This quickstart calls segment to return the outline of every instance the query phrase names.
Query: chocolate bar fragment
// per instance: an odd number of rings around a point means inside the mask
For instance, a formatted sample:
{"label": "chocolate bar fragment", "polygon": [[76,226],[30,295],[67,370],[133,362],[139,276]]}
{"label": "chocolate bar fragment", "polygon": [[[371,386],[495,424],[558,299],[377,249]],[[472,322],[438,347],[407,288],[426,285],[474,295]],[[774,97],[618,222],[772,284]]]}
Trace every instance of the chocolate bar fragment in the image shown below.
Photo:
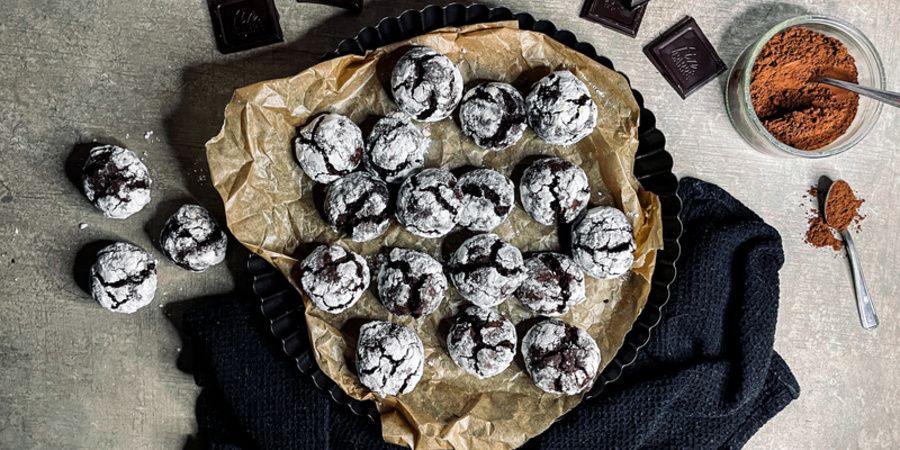
{"label": "chocolate bar fragment", "polygon": [[727,67],[693,18],[688,16],[682,20],[644,47],[644,52],[657,69],[679,94],[684,99],[727,70]]}
{"label": "chocolate bar fragment", "polygon": [[283,41],[283,35],[279,20],[279,15],[272,0],[207,0],[218,48],[221,53],[226,54],[263,46]]}
{"label": "chocolate bar fragment", "polygon": [[581,17],[599,24],[634,38],[637,34],[647,6],[645,3],[633,8],[626,7],[620,0],[586,0],[581,11]]}
{"label": "chocolate bar fragment", "polygon": [[314,3],[321,4],[343,8],[347,9],[354,12],[361,12],[364,4],[364,0],[297,0],[298,3]]}
{"label": "chocolate bar fragment", "polygon": [[626,7],[630,8],[634,8],[645,3],[649,1],[650,0],[620,0]]}

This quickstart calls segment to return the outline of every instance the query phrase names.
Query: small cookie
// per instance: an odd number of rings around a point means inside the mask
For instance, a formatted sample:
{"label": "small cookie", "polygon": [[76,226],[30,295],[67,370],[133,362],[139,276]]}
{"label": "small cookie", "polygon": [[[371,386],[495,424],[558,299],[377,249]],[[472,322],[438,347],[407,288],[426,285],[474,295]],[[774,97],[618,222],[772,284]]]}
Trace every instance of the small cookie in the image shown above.
{"label": "small cookie", "polygon": [[375,261],[376,271],[375,277],[379,301],[393,314],[410,316],[417,318],[430,314],[440,306],[449,283],[444,275],[442,265],[429,255],[409,249],[393,248],[381,252]]}
{"label": "small cookie", "polygon": [[463,133],[471,138],[481,148],[492,151],[499,151],[510,147],[521,139],[526,129],[526,122],[524,100],[521,94],[512,86],[506,83],[494,82],[488,82],[477,86],[469,90],[463,97],[459,112],[460,125]]}
{"label": "small cookie", "polygon": [[476,306],[468,306],[458,314],[447,338],[448,352],[455,363],[467,372],[482,379],[494,376],[502,372],[510,365],[515,355],[517,336],[515,328],[511,321],[492,308],[484,308]]}
{"label": "small cookie", "polygon": [[357,369],[361,383],[379,396],[400,395],[413,391],[422,376],[424,367],[424,348],[422,342],[415,332],[404,326],[384,321],[373,321],[361,326],[357,349]]}
{"label": "small cookie", "polygon": [[166,222],[160,236],[160,243],[164,254],[176,264],[185,269],[200,272],[220,263],[225,259],[227,247],[227,236],[207,210],[200,205],[184,205],[175,212]]}
{"label": "small cookie", "polygon": [[549,252],[535,254],[524,261],[527,277],[516,292],[517,299],[526,307],[539,314],[550,316],[559,316],[568,312],[569,308],[586,300],[584,275],[580,267],[569,257],[559,253]]}
{"label": "small cookie", "polygon": [[90,286],[92,297],[105,309],[115,312],[130,314],[151,303],[154,297],[157,284],[156,260],[143,249],[133,244],[122,242],[117,242],[101,249],[98,253],[96,261],[91,268],[90,275]]}
{"label": "small cookie", "polygon": [[435,168],[428,168],[410,177],[401,185],[398,196],[396,212],[397,221],[408,231],[417,236],[429,238],[435,238],[443,236],[450,232],[456,224],[461,205],[461,194],[458,189],[456,177],[448,171]]}
{"label": "small cookie", "polygon": [[370,279],[370,271],[364,258],[360,255],[336,245],[320,245],[303,260],[300,266],[300,284],[304,291],[319,309],[334,314],[342,312],[354,305],[360,298],[369,285]]}
{"label": "small cookie", "polygon": [[490,307],[498,305],[515,292],[526,276],[521,253],[517,248],[506,242],[494,234],[483,234],[468,238],[451,257],[450,268],[451,279],[462,297],[479,306]]}
{"label": "small cookie", "polygon": [[335,181],[328,186],[324,205],[326,219],[334,231],[348,234],[354,242],[365,242],[376,238],[384,233],[388,228],[391,221],[390,198],[388,187],[384,182],[367,172],[354,172]]}
{"label": "small cookie", "polygon": [[536,324],[526,333],[523,339],[521,349],[527,371],[537,387],[548,393],[574,395],[589,389],[597,373],[601,359],[600,350],[593,338],[584,330],[556,319],[547,319]]}
{"label": "small cookie", "polygon": [[388,183],[400,183],[416,171],[424,166],[426,153],[430,144],[430,140],[423,130],[413,123],[409,116],[401,112],[392,114],[377,121],[367,141],[366,152],[364,161],[366,168]]}
{"label": "small cookie", "polygon": [[399,59],[392,73],[391,82],[393,97],[400,109],[419,121],[435,122],[450,116],[462,98],[463,90],[463,80],[460,71],[450,59],[428,47],[414,47]]}
{"label": "small cookie", "polygon": [[538,160],[529,165],[524,172],[519,186],[521,199],[523,208],[538,222],[545,225],[567,224],[575,220],[582,210],[587,206],[590,199],[590,189],[587,176],[583,169],[562,158],[552,157]]}
{"label": "small cookie", "polygon": [[458,186],[462,196],[462,208],[459,215],[458,224],[474,231],[490,231],[506,220],[512,210],[515,199],[514,185],[510,179],[491,169],[478,169],[467,173],[460,177]]}
{"label": "small cookie", "polygon": [[150,191],[152,181],[147,168],[134,153],[127,149],[113,145],[95,146],[90,152],[82,171],[83,190],[88,200],[108,218],[124,219],[140,211],[151,200]]}
{"label": "small cookie", "polygon": [[633,235],[632,227],[624,213],[617,208],[604,206],[590,209],[574,228],[572,238],[572,252],[574,260],[590,275],[599,279],[606,279],[621,276],[630,270],[634,261],[634,252],[636,245]]}
{"label": "small cookie", "polygon": [[362,133],[358,126],[348,118],[339,114],[327,113],[318,116],[303,127],[297,129],[297,136],[294,140],[294,149],[296,158],[306,175],[318,183],[328,184],[354,171],[359,165],[362,160],[364,143]]}
{"label": "small cookie", "polygon": [[597,123],[598,109],[591,96],[587,86],[572,73],[568,71],[556,71],[536,82],[525,101],[526,105],[528,122],[536,134],[546,142],[551,144],[568,146],[577,143],[592,133]]}

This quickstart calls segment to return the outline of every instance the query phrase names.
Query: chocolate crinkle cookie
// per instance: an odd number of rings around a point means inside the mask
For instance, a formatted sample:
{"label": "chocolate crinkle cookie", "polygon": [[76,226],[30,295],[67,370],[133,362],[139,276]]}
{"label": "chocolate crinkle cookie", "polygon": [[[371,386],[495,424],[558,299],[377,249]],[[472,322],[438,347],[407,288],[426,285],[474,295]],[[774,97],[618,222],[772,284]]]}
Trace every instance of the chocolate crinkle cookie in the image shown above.
{"label": "chocolate crinkle cookie", "polygon": [[410,177],[401,185],[398,196],[396,214],[398,222],[414,235],[429,238],[435,238],[443,236],[450,232],[456,224],[461,207],[461,194],[458,188],[456,178],[451,172],[442,169],[428,168]]}
{"label": "chocolate crinkle cookie", "polygon": [[515,355],[517,336],[515,328],[511,321],[492,308],[484,308],[476,306],[467,306],[457,316],[454,324],[450,329],[447,341],[448,350],[452,359],[456,364],[467,372],[480,378],[486,378],[494,376],[504,371],[511,363]]}
{"label": "chocolate crinkle cookie", "polygon": [[184,205],[175,212],[166,222],[160,236],[160,244],[165,255],[182,268],[193,271],[202,272],[215,265],[220,263],[225,259],[227,246],[227,236],[207,210],[200,205]]}
{"label": "chocolate crinkle cookie", "polygon": [[458,220],[459,225],[474,231],[490,231],[505,221],[511,212],[515,201],[514,185],[511,180],[498,172],[490,169],[477,169],[460,176],[458,185],[462,196],[462,207]]}
{"label": "chocolate crinkle cookie", "polygon": [[294,147],[295,155],[303,171],[316,182],[326,184],[333,182],[341,177],[354,171],[362,161],[364,144],[362,133],[358,126],[348,118],[339,114],[327,113],[318,116],[302,128],[298,129],[297,136],[294,140]]}
{"label": "chocolate crinkle cookie", "polygon": [[516,292],[516,296],[521,303],[536,313],[549,316],[559,316],[566,313],[573,306],[584,302],[586,298],[584,274],[579,266],[569,257],[559,253],[549,252],[536,254],[526,259],[524,263],[527,276]]}
{"label": "chocolate crinkle cookie", "polygon": [[587,86],[572,73],[568,71],[558,71],[550,74],[537,82],[525,100],[528,121],[535,133],[547,143],[567,146],[577,143],[592,133],[597,123],[598,109],[591,96]]}
{"label": "chocolate crinkle cookie", "polygon": [[523,339],[521,349],[527,371],[538,388],[550,393],[574,395],[589,389],[597,373],[601,359],[599,347],[591,336],[584,330],[557,319],[547,319],[536,324],[527,332]]}
{"label": "chocolate crinkle cookie", "polygon": [[376,238],[386,231],[391,222],[390,195],[387,185],[373,175],[365,172],[354,172],[339,179],[328,186],[324,207],[327,221],[336,232],[348,234],[354,242],[365,242]]}
{"label": "chocolate crinkle cookie", "polygon": [[399,59],[392,73],[391,82],[393,97],[399,108],[417,120],[428,122],[435,122],[450,116],[462,98],[463,88],[463,77],[456,65],[447,57],[427,47],[418,46],[411,49]]}
{"label": "chocolate crinkle cookie", "polygon": [[321,245],[302,261],[301,266],[300,284],[304,291],[319,309],[334,314],[340,313],[354,305],[360,298],[369,285],[370,279],[370,273],[366,260],[360,255],[336,245]]}
{"label": "chocolate crinkle cookie", "polygon": [[520,195],[523,207],[537,222],[546,225],[564,224],[571,223],[588,204],[590,197],[590,189],[587,175],[584,170],[563,158],[552,157],[535,161],[525,169],[520,184]]}
{"label": "chocolate crinkle cookie", "polygon": [[492,151],[499,151],[507,148],[519,141],[525,132],[526,122],[524,100],[519,92],[512,86],[506,83],[490,82],[475,87],[466,92],[462,100],[459,112],[460,125],[463,133],[471,138],[481,148]]}
{"label": "chocolate crinkle cookie", "polygon": [[381,321],[373,321],[361,326],[357,349],[357,371],[362,384],[380,396],[404,394],[413,391],[422,376],[424,367],[424,347],[419,337],[409,328],[393,323]]}
{"label": "chocolate crinkle cookie", "polygon": [[157,284],[156,260],[143,249],[133,244],[122,242],[117,242],[101,249],[97,255],[97,259],[90,271],[90,286],[92,297],[103,307],[110,311],[130,314],[149,304],[153,300]]}
{"label": "chocolate crinkle cookie", "polygon": [[379,301],[392,313],[418,318],[434,312],[441,303],[448,285],[442,266],[437,260],[422,252],[400,248],[384,249],[375,260],[375,276]]}
{"label": "chocolate crinkle cookie", "polygon": [[614,278],[627,273],[631,268],[634,261],[633,253],[636,247],[632,231],[632,227],[623,212],[613,207],[597,207],[589,210],[573,229],[572,244],[572,253],[575,260],[584,271],[595,278],[602,279]]}
{"label": "chocolate crinkle cookie", "polygon": [[152,182],[146,165],[130,150],[113,145],[104,145],[92,148],[82,171],[83,190],[88,200],[108,218],[124,219],[138,212],[151,201],[150,190]]}
{"label": "chocolate crinkle cookie", "polygon": [[450,268],[451,279],[462,297],[479,306],[489,307],[498,305],[515,292],[526,276],[521,252],[515,247],[493,234],[483,234],[467,239],[451,257]]}
{"label": "chocolate crinkle cookie", "polygon": [[407,114],[400,112],[392,114],[377,121],[367,141],[366,153],[364,161],[366,168],[388,183],[400,183],[410,175],[424,166],[426,152],[430,144],[430,139],[422,129],[412,122]]}

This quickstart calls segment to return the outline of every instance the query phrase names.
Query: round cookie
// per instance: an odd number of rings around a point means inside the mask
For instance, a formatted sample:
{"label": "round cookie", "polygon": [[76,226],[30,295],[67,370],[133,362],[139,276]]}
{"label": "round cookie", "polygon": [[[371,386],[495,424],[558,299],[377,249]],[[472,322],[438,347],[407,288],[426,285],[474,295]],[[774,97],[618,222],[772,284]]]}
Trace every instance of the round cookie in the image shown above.
{"label": "round cookie", "polygon": [[361,326],[357,349],[357,369],[361,383],[379,396],[399,395],[411,392],[422,377],[424,366],[424,347],[419,337],[409,328],[393,323],[381,321],[373,321]]}
{"label": "round cookie", "polygon": [[516,292],[517,299],[526,307],[539,314],[550,316],[559,316],[568,312],[569,308],[585,301],[586,297],[584,275],[580,267],[569,257],[560,253],[548,252],[534,254],[524,261],[527,276]]}
{"label": "round cookie", "polygon": [[397,203],[396,213],[397,221],[411,233],[420,237],[435,238],[443,236],[450,232],[456,224],[461,205],[461,194],[458,189],[456,177],[448,171],[435,168],[428,168],[406,179],[400,187]]}
{"label": "round cookie", "polygon": [[522,256],[519,250],[494,234],[481,234],[468,239],[451,255],[450,269],[451,279],[462,297],[479,306],[491,307],[501,303],[517,289],[526,276]]}
{"label": "round cookie", "polygon": [[480,378],[486,378],[494,376],[502,372],[510,365],[515,355],[517,336],[514,324],[492,308],[484,308],[476,306],[468,306],[458,314],[447,338],[448,351],[453,361],[461,368],[467,372]]}
{"label": "round cookie", "polygon": [[523,208],[538,222],[545,225],[567,224],[575,220],[582,210],[587,206],[590,199],[590,188],[587,176],[583,169],[562,158],[552,157],[538,160],[529,165],[524,172],[519,187]]}
{"label": "round cookie", "polygon": [[597,123],[598,109],[591,96],[587,86],[572,73],[568,71],[556,71],[536,82],[525,101],[528,121],[535,133],[547,143],[567,146],[577,143],[592,133]]}
{"label": "round cookie", "polygon": [[306,175],[318,183],[328,184],[353,171],[357,168],[362,160],[364,143],[362,133],[358,126],[348,118],[339,114],[327,113],[318,116],[303,127],[297,129],[297,136],[294,140],[294,150],[296,158]]}
{"label": "round cookie", "polygon": [[118,242],[105,247],[98,252],[96,261],[90,269],[90,288],[92,296],[101,306],[108,310],[115,312],[130,314],[149,304],[154,298],[157,285],[156,261],[151,255],[141,248],[133,244],[122,242]]}
{"label": "round cookie", "polygon": [[589,389],[597,373],[601,359],[600,350],[593,338],[584,330],[557,319],[548,319],[535,324],[524,336],[521,349],[527,371],[537,387],[549,393],[574,395]]}
{"label": "round cookie", "polygon": [[391,83],[393,97],[399,108],[417,120],[427,122],[435,122],[450,116],[462,98],[463,88],[463,80],[460,71],[450,59],[428,47],[418,46],[411,49],[399,59],[392,72]]}
{"label": "round cookie", "polygon": [[366,168],[388,183],[400,183],[410,175],[424,166],[426,153],[430,144],[430,140],[423,130],[413,123],[409,116],[401,112],[392,114],[377,121],[367,141],[365,157],[364,161]]}
{"label": "round cookie", "polygon": [[496,171],[489,169],[478,169],[467,173],[460,177],[458,186],[462,196],[462,207],[458,219],[458,224],[474,231],[490,231],[507,219],[512,210],[515,199],[514,186],[511,180]]}
{"label": "round cookie", "polygon": [[152,182],[146,165],[130,150],[113,145],[104,145],[92,148],[82,171],[83,190],[88,200],[108,218],[124,219],[138,212],[151,201],[150,190]]}
{"label": "round cookie", "polygon": [[390,198],[388,187],[384,182],[367,172],[354,172],[335,181],[328,186],[324,205],[326,219],[334,231],[347,234],[354,242],[365,242],[376,238],[384,233],[391,223]]}
{"label": "round cookie", "polygon": [[507,148],[519,141],[525,132],[526,122],[524,100],[520,93],[512,86],[506,83],[494,82],[489,82],[477,86],[467,91],[462,100],[459,112],[459,118],[462,131],[465,135],[470,137],[481,148],[492,151],[499,151]]}
{"label": "round cookie", "polygon": [[442,302],[448,283],[440,263],[427,254],[412,250],[400,248],[382,250],[375,262],[376,271],[375,278],[379,300],[391,313],[418,318],[432,313]]}
{"label": "round cookie", "polygon": [[213,266],[220,263],[225,259],[228,239],[225,233],[207,210],[199,205],[190,204],[180,207],[166,222],[160,235],[160,243],[164,254],[176,264],[185,269],[198,272],[204,271]]}
{"label": "round cookie", "polygon": [[632,231],[632,226],[623,212],[613,207],[604,206],[590,209],[574,228],[572,238],[572,254],[574,259],[583,270],[593,277],[600,279],[606,279],[621,276],[630,270],[634,261],[633,253],[636,247]]}
{"label": "round cookie", "polygon": [[360,298],[369,285],[370,279],[370,274],[368,266],[364,258],[360,255],[336,245],[320,245],[303,260],[300,267],[300,284],[304,291],[319,309],[334,314],[340,313],[354,305]]}

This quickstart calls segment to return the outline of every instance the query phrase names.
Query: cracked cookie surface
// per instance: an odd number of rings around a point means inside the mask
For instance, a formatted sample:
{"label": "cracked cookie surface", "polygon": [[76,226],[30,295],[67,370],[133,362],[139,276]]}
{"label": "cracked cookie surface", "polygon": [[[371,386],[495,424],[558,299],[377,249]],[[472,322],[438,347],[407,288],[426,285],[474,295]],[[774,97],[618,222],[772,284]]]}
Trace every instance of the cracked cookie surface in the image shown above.
{"label": "cracked cookie surface", "polygon": [[459,115],[460,124],[463,134],[470,137],[481,148],[491,151],[500,151],[509,147],[519,141],[525,132],[526,122],[524,100],[521,94],[512,86],[506,83],[494,82],[489,82],[477,86],[467,91],[463,98],[460,106]]}
{"label": "cracked cookie surface", "polygon": [[200,205],[184,205],[175,212],[166,222],[160,235],[160,244],[164,254],[177,265],[188,270],[202,272],[215,265],[220,263],[225,259],[228,239],[226,234],[207,210]]}
{"label": "cracked cookie surface", "polygon": [[90,270],[90,286],[92,297],[103,307],[114,312],[131,314],[150,303],[154,297],[157,284],[156,260],[143,249],[135,245],[123,242],[117,242],[101,249],[98,253],[96,261]]}
{"label": "cracked cookie surface", "polygon": [[495,306],[501,303],[517,289],[526,276],[521,252],[515,247],[493,234],[482,234],[467,239],[452,255],[450,265],[451,279],[462,297],[478,306],[487,307]]}
{"label": "cracked cookie surface", "polygon": [[528,121],[535,133],[547,143],[566,146],[575,144],[592,133],[597,123],[598,109],[591,96],[587,86],[571,72],[563,70],[552,73],[536,82],[525,101]]}
{"label": "cracked cookie surface", "polygon": [[450,232],[456,224],[461,207],[461,194],[457,185],[457,179],[453,174],[446,170],[434,168],[428,168],[408,178],[403,183],[400,188],[397,201],[396,216],[397,220],[408,231],[417,236],[429,238],[435,238],[443,236]]}
{"label": "cracked cookie surface", "polygon": [[462,175],[459,179],[458,187],[462,197],[462,207],[458,219],[459,225],[474,231],[490,231],[505,221],[513,209],[515,199],[514,186],[511,180],[496,171],[489,169],[477,169]]}
{"label": "cracked cookie surface", "polygon": [[545,225],[567,224],[575,220],[582,210],[586,208],[590,199],[590,188],[588,178],[583,169],[563,158],[553,157],[537,160],[529,165],[523,173],[519,188],[523,208],[538,222]]}
{"label": "cracked cookie surface", "polygon": [[151,201],[150,190],[152,182],[147,168],[134,153],[127,149],[112,145],[104,145],[92,148],[82,170],[82,181],[84,193],[90,202],[108,218],[124,219],[138,212]]}
{"label": "cracked cookie surface", "polygon": [[459,312],[449,332],[447,340],[448,351],[453,361],[461,368],[467,372],[480,378],[488,378],[503,372],[511,363],[515,355],[517,337],[515,327],[512,323],[493,308],[484,308],[470,305]]}
{"label": "cracked cookie surface", "polygon": [[407,114],[400,112],[389,115],[377,121],[367,140],[366,151],[364,161],[366,168],[388,183],[399,183],[424,166],[426,153],[430,144],[430,138],[426,135],[425,131],[412,122]]}
{"label": "cracked cookie surface", "polygon": [[339,179],[328,185],[325,202],[325,211],[326,219],[334,231],[348,234],[354,242],[365,242],[376,238],[384,233],[391,223],[390,196],[388,187],[384,182],[367,172],[354,172]]}
{"label": "cracked cookie surface", "polygon": [[574,395],[589,389],[597,373],[601,359],[599,348],[591,336],[584,330],[557,319],[548,319],[534,325],[524,336],[521,349],[527,371],[538,388],[550,393]]}
{"label": "cracked cookie surface", "polygon": [[357,370],[361,383],[375,393],[381,396],[405,394],[413,390],[422,377],[424,366],[424,348],[422,342],[415,332],[408,328],[397,324],[381,321],[373,321],[361,326],[357,349]]}
{"label": "cracked cookie surface", "polygon": [[517,299],[525,306],[536,313],[549,316],[559,316],[568,312],[571,307],[584,302],[586,298],[584,273],[574,260],[563,254],[551,252],[546,252],[533,255],[526,259],[524,263],[527,276],[516,292]]}
{"label": "cracked cookie surface", "polygon": [[463,78],[457,66],[447,57],[428,47],[418,46],[411,49],[398,60],[392,72],[391,83],[393,97],[399,108],[417,120],[428,122],[435,122],[450,116],[462,98],[463,90]]}
{"label": "cracked cookie surface", "polygon": [[572,242],[572,254],[574,259],[585,272],[598,279],[606,279],[621,276],[630,270],[634,261],[634,251],[636,247],[631,225],[623,212],[613,207],[597,207],[589,210],[573,229]]}
{"label": "cracked cookie surface", "polygon": [[334,314],[340,313],[354,305],[360,298],[369,285],[370,279],[370,271],[364,258],[360,255],[337,245],[322,245],[317,248],[301,262],[300,268],[301,272],[300,279],[301,287],[319,309]]}
{"label": "cracked cookie surface", "polygon": [[391,313],[418,318],[432,313],[442,302],[448,283],[441,264],[429,255],[417,251],[400,248],[382,250],[376,259],[375,266],[377,289],[379,300]]}
{"label": "cracked cookie surface", "polygon": [[338,114],[326,113],[316,117],[302,128],[298,128],[294,143],[295,157],[306,175],[318,183],[328,184],[353,171],[358,167],[362,160],[364,143],[362,133],[358,126],[348,118]]}

